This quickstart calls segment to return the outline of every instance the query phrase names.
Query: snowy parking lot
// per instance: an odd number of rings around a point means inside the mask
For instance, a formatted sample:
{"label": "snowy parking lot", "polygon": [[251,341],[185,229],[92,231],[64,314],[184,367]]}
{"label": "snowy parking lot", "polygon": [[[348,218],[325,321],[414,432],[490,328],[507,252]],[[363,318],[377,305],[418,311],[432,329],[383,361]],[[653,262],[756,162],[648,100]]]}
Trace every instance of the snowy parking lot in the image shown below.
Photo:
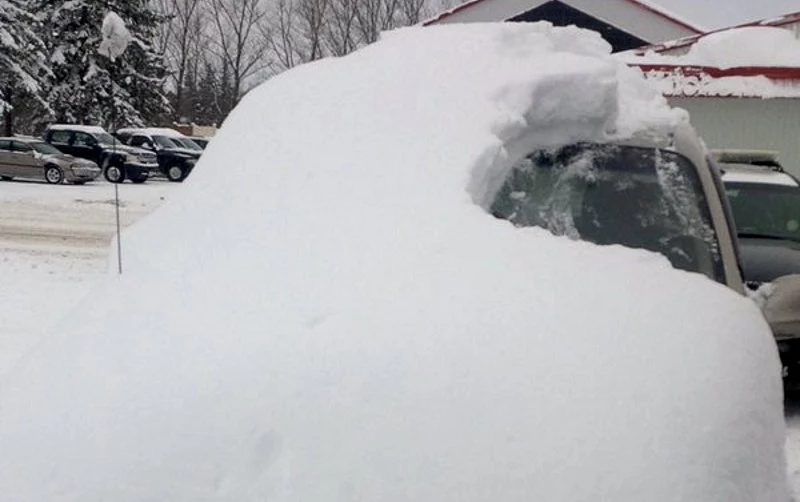
{"label": "snowy parking lot", "polygon": [[[0,187],[0,331],[0,377],[7,373],[17,359],[38,342],[46,329],[70,313],[108,269],[109,245],[116,228],[113,185],[99,180],[83,186],[63,185],[54,186],[32,182],[1,182]],[[171,192],[182,186],[158,180],[141,185],[120,185],[120,224],[126,227],[150,213],[162,203]]]}
{"label": "snowy parking lot", "polygon": [[[116,258],[109,246],[115,230],[114,187],[103,180],[83,186],[51,186],[43,183],[5,182],[0,185],[0,314],[0,378],[12,371],[13,365],[38,343],[49,328],[76,309],[89,308],[96,302],[103,302],[102,298],[92,299],[91,292],[101,279],[116,266]],[[120,185],[120,214],[122,227],[126,227],[152,213],[182,185],[157,180],[141,185]],[[800,500],[800,396],[794,395],[787,398],[787,458],[792,490],[796,500]]]}

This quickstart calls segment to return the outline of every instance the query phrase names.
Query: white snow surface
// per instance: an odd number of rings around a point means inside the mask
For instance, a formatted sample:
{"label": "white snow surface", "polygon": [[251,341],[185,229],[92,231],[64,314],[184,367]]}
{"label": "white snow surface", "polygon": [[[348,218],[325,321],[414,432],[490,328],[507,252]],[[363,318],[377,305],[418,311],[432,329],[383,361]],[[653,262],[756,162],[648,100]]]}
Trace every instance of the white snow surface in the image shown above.
{"label": "white snow surface", "polygon": [[97,52],[113,61],[114,61],[123,54],[132,40],[132,36],[121,17],[115,11],[109,11],[103,21],[101,29],[102,35],[102,40]]}
{"label": "white snow surface", "polygon": [[162,128],[155,127],[151,128],[127,128],[119,129],[115,132],[120,133],[139,133],[149,135],[157,135],[172,137],[176,137],[185,138],[186,136],[182,133],[174,129],[168,128]]}
{"label": "white snow surface", "polygon": [[546,23],[405,28],[343,59],[322,61],[289,71],[250,92],[226,121],[183,188],[156,212],[126,232],[126,274],[110,278],[85,301],[101,308],[79,308],[6,379],[0,391],[0,492],[8,501],[370,501],[688,500],[721,501],[787,500],[778,357],[768,328],[753,302],[702,276],[673,270],[663,257],[643,251],[575,242],[492,218],[484,208],[511,164],[529,148],[585,140],[603,141],[638,133],[665,134],[686,115],[672,110],[631,70],[608,56],[609,47],[595,34]]}
{"label": "white snow surface", "polygon": [[106,131],[102,126],[88,125],[81,125],[59,124],[53,124],[49,126],[48,125],[48,129],[55,130],[72,130],[85,132],[90,133],[105,133]]}
{"label": "white snow surface", "polygon": [[619,57],[631,63],[646,64],[664,64],[708,66],[722,69],[740,67],[793,67],[800,68],[800,41],[791,30],[776,27],[760,26],[750,26],[723,30],[700,37],[684,55],[664,55],[650,51],[638,57],[635,50],[620,53]]}

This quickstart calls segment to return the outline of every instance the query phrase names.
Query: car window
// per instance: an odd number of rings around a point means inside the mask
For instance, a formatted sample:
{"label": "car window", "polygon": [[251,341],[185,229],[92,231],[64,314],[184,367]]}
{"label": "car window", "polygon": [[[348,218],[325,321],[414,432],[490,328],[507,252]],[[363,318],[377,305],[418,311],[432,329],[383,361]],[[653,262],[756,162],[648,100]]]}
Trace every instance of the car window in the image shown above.
{"label": "car window", "polygon": [[11,151],[11,141],[9,140],[0,140],[0,150],[7,151]]}
{"label": "car window", "polygon": [[538,226],[556,234],[604,245],[616,244],[658,252],[666,256],[676,268],[702,273],[723,284],[725,279],[719,245],[703,190],[694,165],[687,159],[673,152],[659,149],[597,144],[578,144],[555,150],[537,150],[516,164],[495,199],[491,208],[492,213],[519,226]]}
{"label": "car window", "polygon": [[31,147],[38,152],[43,154],[54,155],[59,155],[63,153],[55,147],[50,144],[38,141],[30,143]]}
{"label": "car window", "polygon": [[140,147],[146,143],[149,143],[149,139],[145,136],[137,135],[132,137],[129,143],[132,146]]}
{"label": "car window", "polygon": [[800,241],[800,187],[763,183],[725,182],[725,189],[733,212],[737,233],[744,237],[756,237],[773,238]]}
{"label": "car window", "polygon": [[31,152],[32,150],[31,146],[26,143],[18,141],[13,141],[12,143],[12,147],[13,151],[17,152],[28,153],[26,152]]}
{"label": "car window", "polygon": [[74,139],[73,146],[81,146],[92,147],[96,145],[98,141],[94,137],[89,134],[81,132],[76,132]]}
{"label": "car window", "polygon": [[160,146],[166,148],[180,148],[181,146],[177,141],[172,138],[166,136],[156,135],[158,136],[153,136],[153,140]]}
{"label": "car window", "polygon": [[69,145],[71,133],[68,131],[52,131],[50,138],[50,143],[54,144],[63,145]]}

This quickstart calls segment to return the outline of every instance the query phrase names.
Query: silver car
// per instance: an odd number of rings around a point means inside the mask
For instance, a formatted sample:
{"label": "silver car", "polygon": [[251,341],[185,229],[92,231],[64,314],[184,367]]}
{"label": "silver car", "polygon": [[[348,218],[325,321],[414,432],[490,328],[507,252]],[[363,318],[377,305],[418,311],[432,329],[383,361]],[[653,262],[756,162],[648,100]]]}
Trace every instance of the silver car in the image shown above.
{"label": "silver car", "polygon": [[94,162],[65,154],[51,145],[41,140],[32,138],[7,137],[0,139],[0,179],[7,181],[17,178],[44,180],[51,184],[59,184],[66,181],[75,184],[81,184],[95,179],[101,174],[101,170]]}

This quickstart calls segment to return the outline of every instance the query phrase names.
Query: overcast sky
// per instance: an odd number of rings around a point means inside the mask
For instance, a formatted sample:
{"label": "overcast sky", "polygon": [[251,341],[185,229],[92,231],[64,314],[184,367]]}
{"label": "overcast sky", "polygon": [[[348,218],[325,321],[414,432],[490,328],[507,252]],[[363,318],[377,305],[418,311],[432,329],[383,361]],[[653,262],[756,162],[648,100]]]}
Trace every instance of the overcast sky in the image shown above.
{"label": "overcast sky", "polygon": [[720,28],[782,15],[800,11],[800,0],[650,0],[651,3],[662,6],[667,10],[695,24],[708,29]]}

